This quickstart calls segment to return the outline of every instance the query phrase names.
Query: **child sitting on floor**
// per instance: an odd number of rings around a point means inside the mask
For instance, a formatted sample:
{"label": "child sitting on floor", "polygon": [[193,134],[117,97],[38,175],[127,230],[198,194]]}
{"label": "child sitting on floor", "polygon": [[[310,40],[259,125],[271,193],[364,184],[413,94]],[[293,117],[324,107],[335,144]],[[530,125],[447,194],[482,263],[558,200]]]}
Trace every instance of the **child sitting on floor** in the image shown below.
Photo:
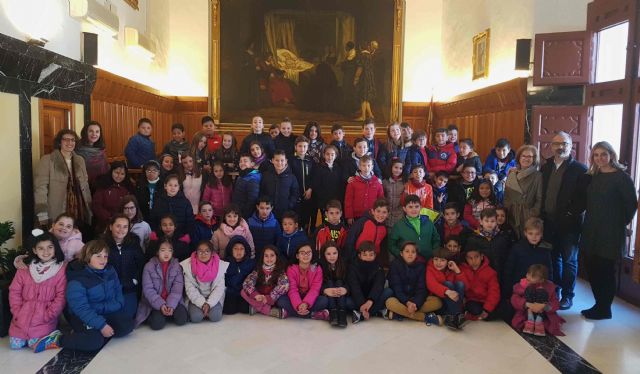
{"label": "child sitting on floor", "polygon": [[285,310],[274,306],[277,300],[288,292],[289,288],[289,282],[286,273],[286,264],[285,259],[278,255],[278,250],[275,246],[269,245],[263,249],[263,255],[258,258],[255,270],[246,277],[243,283],[241,294],[242,298],[248,302],[250,306],[248,314],[253,315],[257,312],[266,315],[281,319],[286,318],[287,314]]}
{"label": "child sitting on floor", "polygon": [[466,300],[465,307],[466,313],[465,318],[468,320],[490,320],[494,318],[496,309],[501,300],[500,287],[497,274],[490,265],[489,259],[484,256],[478,249],[470,248],[465,251],[465,258],[466,262],[462,264],[460,268],[465,275],[468,282],[468,286],[465,294]]}
{"label": "child sitting on floor", "polygon": [[[449,250],[440,246],[433,254],[427,265],[426,274],[427,287],[430,293],[440,298],[444,305],[442,309],[438,312],[438,315],[444,315],[444,323],[448,328],[460,330],[464,321],[463,305],[466,283],[466,278],[455,262],[450,260]],[[440,318],[431,315],[426,317],[433,324],[441,325]]]}
{"label": "child sitting on floor", "polygon": [[327,297],[328,302],[330,325],[345,328],[347,327],[346,312],[348,309],[353,307],[353,300],[348,296],[347,281],[347,266],[345,261],[344,254],[340,254],[338,246],[334,241],[326,241],[320,249],[319,261],[323,270],[323,277],[322,294]]}
{"label": "child sitting on floor", "polygon": [[388,298],[392,296],[393,290],[384,287],[385,283],[385,272],[376,260],[376,254],[374,242],[369,241],[365,241],[358,245],[358,257],[351,263],[347,277],[349,289],[352,295],[355,306],[352,317],[352,323],[357,323],[366,320],[382,311]]}

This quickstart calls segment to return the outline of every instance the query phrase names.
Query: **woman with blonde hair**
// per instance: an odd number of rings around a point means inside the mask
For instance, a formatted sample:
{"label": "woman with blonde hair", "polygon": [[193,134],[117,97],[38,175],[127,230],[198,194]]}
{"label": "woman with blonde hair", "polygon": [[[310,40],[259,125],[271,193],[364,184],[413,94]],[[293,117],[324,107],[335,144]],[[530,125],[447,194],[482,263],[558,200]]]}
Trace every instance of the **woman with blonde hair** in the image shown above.
{"label": "woman with blonde hair", "polygon": [[542,192],[543,188],[542,179],[542,175],[539,170],[539,154],[537,148],[532,145],[523,145],[516,151],[516,168],[512,169],[509,173],[506,180],[504,196],[504,206],[509,213],[508,219],[518,237],[523,237],[523,232],[524,224],[529,217],[539,217],[542,201]]}
{"label": "woman with blonde hair", "polygon": [[586,190],[586,210],[585,221],[582,232],[581,248],[586,254],[588,273],[591,286],[595,301],[595,306],[580,312],[587,318],[597,320],[611,318],[611,305],[616,292],[616,264],[622,258],[626,244],[626,228],[635,215],[637,207],[637,198],[634,184],[630,176],[624,171],[625,167],[619,163],[616,152],[608,142],[602,141],[592,146],[588,175],[592,178]]}

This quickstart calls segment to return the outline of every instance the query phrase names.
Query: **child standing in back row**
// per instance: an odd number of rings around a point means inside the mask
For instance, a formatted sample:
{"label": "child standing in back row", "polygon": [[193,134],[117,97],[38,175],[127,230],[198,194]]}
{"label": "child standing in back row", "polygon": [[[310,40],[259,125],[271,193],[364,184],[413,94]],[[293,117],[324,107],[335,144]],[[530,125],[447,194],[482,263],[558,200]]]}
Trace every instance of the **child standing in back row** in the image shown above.
{"label": "child standing in back row", "polygon": [[345,217],[350,225],[359,218],[372,207],[376,199],[384,198],[384,194],[380,180],[373,174],[373,161],[367,154],[360,158],[359,167],[359,171],[353,179],[347,185],[345,196]]}

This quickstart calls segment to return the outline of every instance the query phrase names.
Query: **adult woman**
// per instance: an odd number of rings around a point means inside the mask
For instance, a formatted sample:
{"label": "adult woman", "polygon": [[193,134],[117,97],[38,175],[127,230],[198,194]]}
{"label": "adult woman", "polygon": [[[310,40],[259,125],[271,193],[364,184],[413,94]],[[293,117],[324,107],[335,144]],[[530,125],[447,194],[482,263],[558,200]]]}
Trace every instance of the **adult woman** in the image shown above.
{"label": "adult woman", "polygon": [[637,204],[635,188],[632,179],[624,172],[625,167],[620,164],[616,153],[608,142],[603,141],[597,143],[592,147],[589,169],[587,173],[592,177],[586,191],[586,210],[585,221],[582,232],[581,248],[586,254],[588,273],[595,302],[594,306],[581,312],[587,319],[611,319],[611,306],[616,290],[616,274],[615,270],[616,262],[621,259],[625,245],[626,226],[630,223],[637,209]]}
{"label": "adult woman", "polygon": [[88,177],[84,159],[74,152],[75,146],[79,139],[76,133],[68,128],[58,131],[54,139],[54,151],[42,157],[37,166],[34,178],[34,189],[35,211],[40,225],[48,225],[48,220],[56,217],[65,211],[74,216],[80,229],[86,231],[91,221],[92,213],[90,209],[91,201],[91,194],[88,183]]}
{"label": "adult woman", "polygon": [[87,171],[89,184],[93,189],[94,186],[94,181],[100,176],[108,172],[109,170],[109,166],[107,160],[104,139],[102,135],[102,128],[99,122],[95,121],[91,121],[82,128],[80,136],[81,136],[80,143],[76,147],[75,152],[84,159]]}
{"label": "adult woman", "polygon": [[529,145],[523,145],[518,150],[516,154],[516,169],[509,173],[505,186],[504,201],[504,205],[508,210],[509,215],[508,219],[517,235],[521,238],[523,234],[524,224],[529,217],[539,217],[542,200],[542,174],[538,171],[539,163],[539,155],[536,147]]}

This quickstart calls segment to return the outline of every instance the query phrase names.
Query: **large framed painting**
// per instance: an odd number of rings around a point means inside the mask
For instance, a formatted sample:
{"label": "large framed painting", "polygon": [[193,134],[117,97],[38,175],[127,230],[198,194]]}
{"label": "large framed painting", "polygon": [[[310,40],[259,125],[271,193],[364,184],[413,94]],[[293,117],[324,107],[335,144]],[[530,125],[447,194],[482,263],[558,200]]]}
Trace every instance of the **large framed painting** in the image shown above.
{"label": "large framed painting", "polygon": [[210,111],[222,123],[250,123],[252,116],[258,113],[270,124],[288,116],[295,124],[313,120],[325,124],[332,122],[361,124],[364,118],[373,117],[378,124],[399,120],[401,115],[402,48],[405,0],[211,0],[211,59]]}

